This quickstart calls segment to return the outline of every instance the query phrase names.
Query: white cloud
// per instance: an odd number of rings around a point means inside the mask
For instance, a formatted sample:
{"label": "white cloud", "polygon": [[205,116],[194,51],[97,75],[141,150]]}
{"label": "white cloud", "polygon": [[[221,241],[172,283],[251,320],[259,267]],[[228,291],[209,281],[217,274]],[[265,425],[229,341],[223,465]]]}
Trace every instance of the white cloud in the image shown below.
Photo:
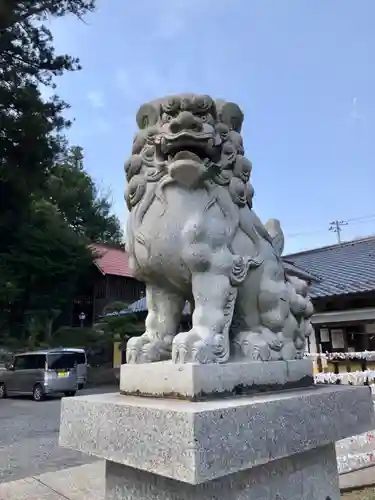
{"label": "white cloud", "polygon": [[153,37],[166,40],[170,40],[174,38],[183,31],[186,26],[189,25],[190,17],[189,15],[197,9],[197,0],[193,1],[189,0],[165,0],[162,2],[158,2],[157,21],[155,31],[152,35]]}
{"label": "white cloud", "polygon": [[114,79],[114,84],[116,88],[120,91],[120,97],[127,99],[131,101],[136,100],[140,92],[140,84],[138,76],[139,74],[135,67],[130,67],[130,74],[137,74],[137,78],[131,78],[128,73],[124,68],[120,68],[115,72]]}
{"label": "white cloud", "polygon": [[[126,71],[122,68],[117,70],[114,76],[114,83],[120,92],[120,97],[128,100],[129,102],[130,109],[134,106],[138,107],[141,103],[153,98],[161,92],[164,94],[163,90],[165,87],[168,81],[162,71],[156,66],[139,66],[135,63],[131,68],[129,74]],[[130,79],[129,75],[130,74],[136,75],[134,78]]]}
{"label": "white cloud", "polygon": [[94,126],[94,128],[96,132],[105,134],[109,132],[111,129],[111,127],[109,123],[105,120],[98,120]]}
{"label": "white cloud", "polygon": [[354,97],[352,101],[351,113],[350,114],[351,118],[355,120],[361,119],[358,108],[357,97]]}
{"label": "white cloud", "polygon": [[127,72],[122,68],[121,68],[119,69],[118,69],[115,75],[115,82],[116,86],[122,90],[127,89],[131,86],[131,83]]}
{"label": "white cloud", "polygon": [[[197,31],[197,22],[201,27],[205,27],[207,16],[212,16],[212,0],[160,0],[155,3],[155,11],[153,15],[155,22],[155,30],[151,35],[151,37],[167,40],[171,40],[185,31],[189,36]],[[232,7],[232,3],[237,0],[229,2],[226,0],[215,0],[215,13]]]}
{"label": "white cloud", "polygon": [[104,98],[102,93],[98,91],[91,91],[87,94],[87,98],[93,108],[103,108],[105,105]]}
{"label": "white cloud", "polygon": [[99,136],[107,135],[112,129],[110,122],[100,117],[99,119],[91,121],[88,125],[81,121],[74,123],[72,128],[69,130],[68,135],[73,143],[78,143],[85,142],[87,139]]}

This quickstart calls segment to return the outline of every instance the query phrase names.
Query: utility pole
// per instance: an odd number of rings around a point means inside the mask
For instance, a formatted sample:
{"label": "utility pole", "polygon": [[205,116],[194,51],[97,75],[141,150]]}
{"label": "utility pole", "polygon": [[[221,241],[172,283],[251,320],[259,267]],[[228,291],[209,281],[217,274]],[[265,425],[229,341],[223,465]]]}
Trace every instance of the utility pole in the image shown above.
{"label": "utility pole", "polygon": [[340,227],[349,224],[345,221],[341,220],[337,220],[330,222],[330,225],[329,230],[337,234],[337,241],[339,245],[341,242],[341,234],[342,228]]}

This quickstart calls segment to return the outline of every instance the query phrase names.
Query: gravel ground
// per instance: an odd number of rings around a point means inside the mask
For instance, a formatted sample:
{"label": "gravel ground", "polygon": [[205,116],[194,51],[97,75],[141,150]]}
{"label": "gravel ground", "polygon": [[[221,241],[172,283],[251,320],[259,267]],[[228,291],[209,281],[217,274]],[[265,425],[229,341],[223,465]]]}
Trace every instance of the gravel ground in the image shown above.
{"label": "gravel ground", "polygon": [[342,496],[342,500],[375,500],[375,488],[371,487],[372,488],[368,488],[361,490],[355,491],[348,493],[343,494]]}
{"label": "gravel ground", "polygon": [[[9,398],[0,401],[0,482],[12,481],[26,477],[65,468],[81,465],[93,461],[88,456],[59,447],[58,442],[60,411],[60,399],[56,398],[38,403],[26,398]],[[100,389],[83,391],[79,394],[111,392],[116,389]]]}

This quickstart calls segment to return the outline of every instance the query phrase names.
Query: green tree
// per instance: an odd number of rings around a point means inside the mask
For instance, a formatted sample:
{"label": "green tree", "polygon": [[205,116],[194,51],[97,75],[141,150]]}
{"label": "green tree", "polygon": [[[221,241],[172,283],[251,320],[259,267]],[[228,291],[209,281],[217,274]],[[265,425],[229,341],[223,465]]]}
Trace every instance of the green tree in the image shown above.
{"label": "green tree", "polygon": [[128,309],[128,305],[122,302],[117,301],[107,305],[103,312],[103,316],[100,322],[97,326],[98,329],[102,331],[107,338],[110,338],[111,342],[120,342],[121,349],[125,349],[127,341],[132,337],[141,335],[144,331],[144,321],[140,319],[133,313],[129,312],[126,314],[119,314],[120,312]]}
{"label": "green tree", "polygon": [[7,255],[0,262],[0,286],[2,290],[1,301],[3,317],[8,317],[5,325],[13,337],[24,339],[27,335],[28,319],[30,315],[43,315],[47,322],[55,315],[55,311],[65,305],[74,294],[77,281],[89,268],[92,264],[92,256],[87,240],[74,232],[66,223],[56,207],[46,200],[37,199],[33,202],[29,220],[22,227]]}
{"label": "green tree", "polygon": [[11,331],[12,336],[17,336],[24,340],[28,333],[28,325],[32,324],[34,333],[39,329],[43,329],[47,337],[51,336],[53,321],[56,317],[56,310],[61,310],[73,297],[77,283],[88,271],[92,264],[93,255],[89,249],[90,242],[108,243],[120,245],[122,241],[122,233],[118,219],[110,211],[110,203],[106,198],[98,196],[98,191],[92,179],[83,169],[82,162],[75,160],[78,148],[67,153],[65,161],[54,165],[45,186],[44,191],[35,195],[29,209],[29,216],[19,228],[12,244],[8,246],[8,252],[3,254],[0,260],[0,317],[7,318],[2,327]]}
{"label": "green tree", "polygon": [[53,302],[63,302],[74,286],[70,278],[90,260],[86,241],[72,230],[48,195],[48,180],[54,165],[66,155],[66,143],[63,136],[64,129],[71,124],[62,115],[68,105],[56,96],[43,100],[40,90],[41,85],[55,88],[54,78],[66,72],[80,69],[79,60],[70,56],[55,54],[52,34],[45,24],[48,19],[72,14],[80,18],[94,9],[95,0],[0,0],[0,328],[9,328],[13,335],[24,336],[27,311],[31,308],[48,307]]}
{"label": "green tree", "polygon": [[62,114],[67,105],[56,96],[47,101],[43,101],[39,88],[41,84],[54,87],[54,77],[80,68],[78,59],[65,55],[55,55],[52,34],[45,24],[46,19],[73,14],[80,18],[94,9],[94,0],[1,0],[0,5],[0,254],[7,250],[19,228],[27,218],[33,194],[43,189],[49,170],[64,147],[61,133],[69,124]]}
{"label": "green tree", "polygon": [[119,246],[123,244],[123,235],[119,219],[111,211],[111,203],[108,196],[102,195],[91,177],[84,169],[83,162],[84,158],[82,148],[76,146],[69,149],[63,159],[52,167],[47,187],[51,202],[56,205],[67,224],[73,229],[76,234],[83,236],[90,242],[110,244]]}

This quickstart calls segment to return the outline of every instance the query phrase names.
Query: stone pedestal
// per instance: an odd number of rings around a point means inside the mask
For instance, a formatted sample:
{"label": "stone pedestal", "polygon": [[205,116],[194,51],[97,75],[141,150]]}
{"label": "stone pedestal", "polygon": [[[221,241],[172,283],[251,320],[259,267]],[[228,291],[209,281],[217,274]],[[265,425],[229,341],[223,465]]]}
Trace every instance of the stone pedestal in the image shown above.
{"label": "stone pedestal", "polygon": [[335,453],[333,444],[275,461],[198,485],[183,483],[111,462],[107,462],[106,469],[106,500],[256,500],[287,500],[322,499],[340,500]]}
{"label": "stone pedestal", "polygon": [[[171,373],[181,368],[185,376],[178,379],[168,376],[168,368],[161,368],[160,388],[151,380],[146,391],[147,378],[141,378],[141,366],[123,367],[121,386],[123,391],[136,388],[133,377],[126,383],[125,377],[138,369],[139,393],[157,394],[151,397],[116,394],[109,394],[63,399],[60,435],[60,445],[106,459],[106,500],[215,500],[272,500],[284,498],[288,500],[340,500],[334,442],[374,427],[372,398],[368,387],[336,386],[313,386],[250,394],[245,391],[239,397],[232,387],[237,387],[235,372],[238,368],[228,365],[222,370],[230,370],[217,386],[223,389],[215,392],[210,376],[219,366],[171,365]],[[293,373],[287,370],[284,375],[304,384],[312,365],[302,364]],[[272,362],[262,364],[265,371],[270,370]],[[145,371],[158,369],[156,364],[145,367]],[[258,370],[257,385],[265,389],[264,383],[258,384],[260,375]],[[255,387],[249,379],[244,387]],[[171,383],[175,389],[163,391],[162,387],[171,387]],[[227,383],[229,373],[232,381]]]}

